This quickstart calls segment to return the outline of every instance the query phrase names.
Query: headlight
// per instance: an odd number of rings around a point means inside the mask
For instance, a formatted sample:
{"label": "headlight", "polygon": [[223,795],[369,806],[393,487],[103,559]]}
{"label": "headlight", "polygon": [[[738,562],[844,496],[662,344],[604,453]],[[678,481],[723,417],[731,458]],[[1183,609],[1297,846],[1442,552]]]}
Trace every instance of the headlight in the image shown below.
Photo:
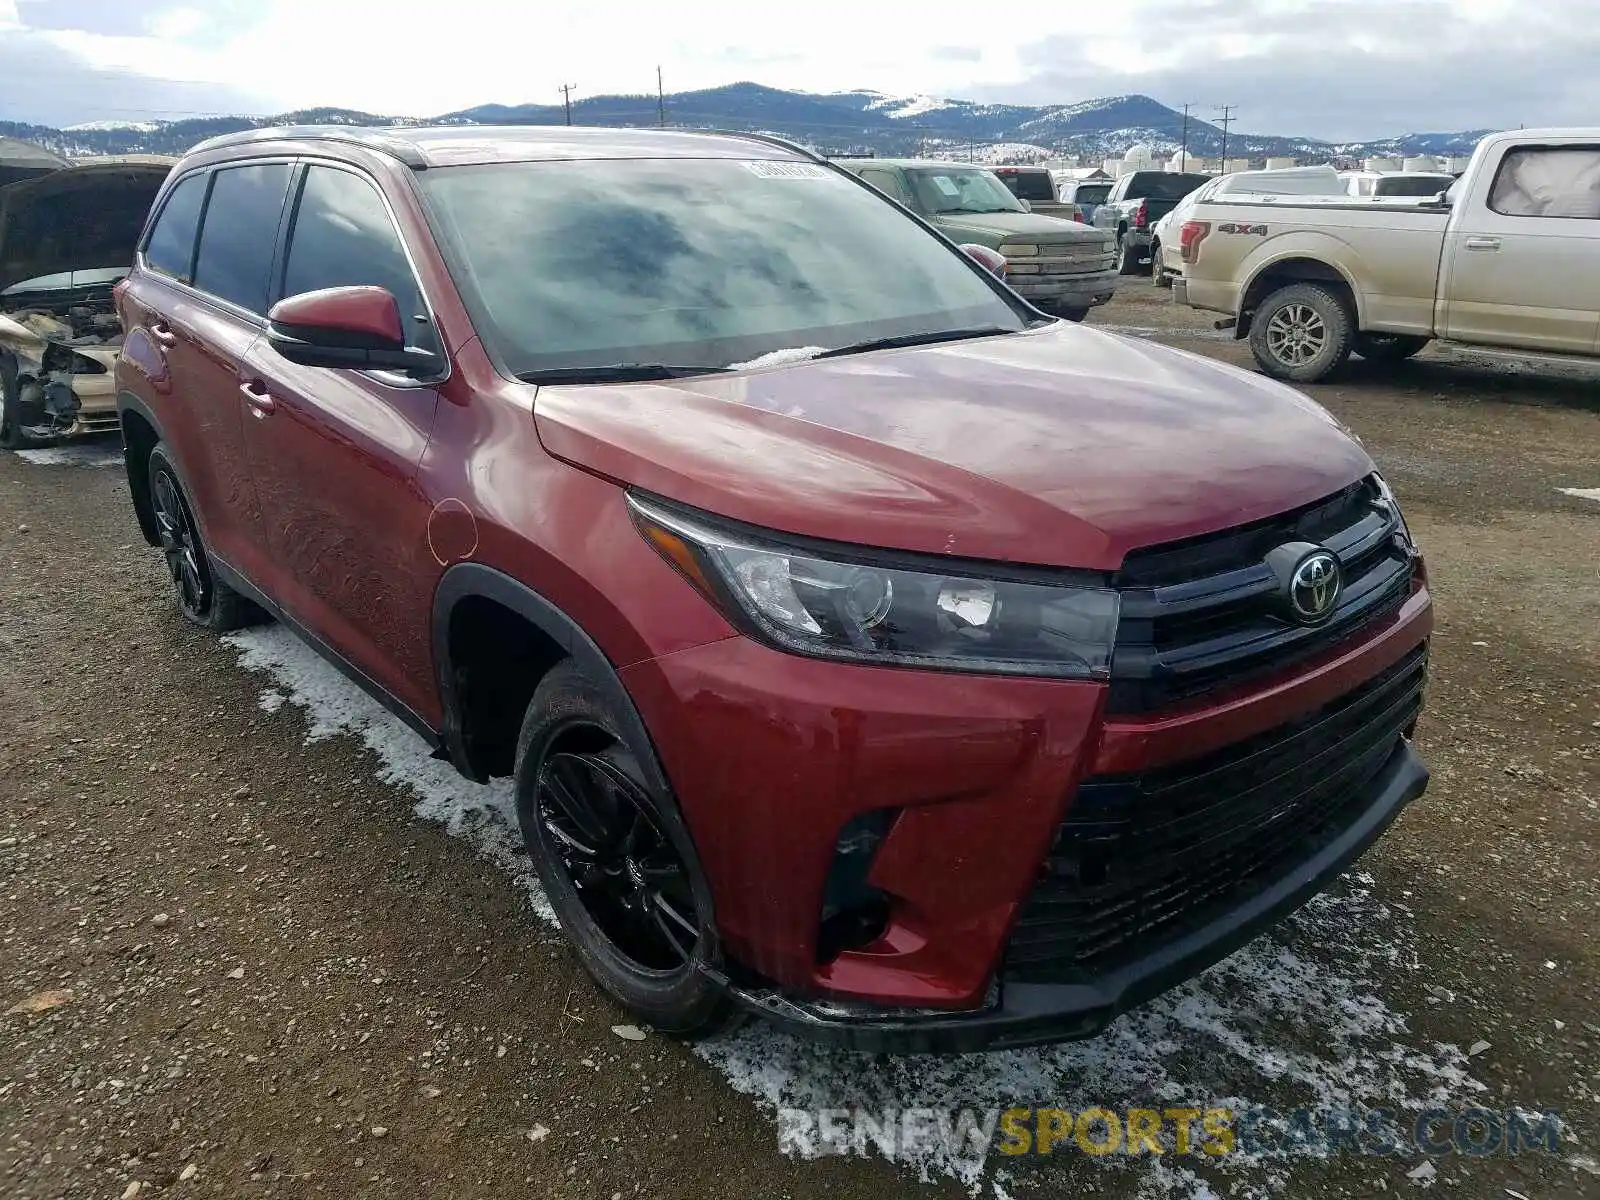
{"label": "headlight", "polygon": [[1416,543],[1404,519],[1400,505],[1391,488],[1379,473],[1374,473],[1373,477],[1379,494],[1380,502],[1386,506],[1396,519],[1400,532],[1408,546],[1415,548]]}
{"label": "headlight", "polygon": [[840,546],[809,547],[776,535],[740,530],[630,495],[633,516],[644,537],[746,633],[785,650],[811,656],[938,669],[1090,679],[1108,678],[1118,613],[1119,596],[1109,588],[1025,581],[1030,570],[991,567]]}

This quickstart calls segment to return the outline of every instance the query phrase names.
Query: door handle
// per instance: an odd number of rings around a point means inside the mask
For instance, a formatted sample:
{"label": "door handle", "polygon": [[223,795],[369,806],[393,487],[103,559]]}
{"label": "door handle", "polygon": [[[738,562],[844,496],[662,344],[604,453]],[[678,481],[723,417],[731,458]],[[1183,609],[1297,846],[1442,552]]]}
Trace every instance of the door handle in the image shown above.
{"label": "door handle", "polygon": [[162,322],[154,322],[149,327],[149,331],[156,342],[163,346],[173,346],[177,340],[177,335],[169,326]]}
{"label": "door handle", "polygon": [[240,384],[240,391],[253,410],[253,415],[259,419],[271,414],[275,409],[275,402],[263,383],[257,379]]}
{"label": "door handle", "polygon": [[1501,248],[1501,241],[1498,237],[1480,236],[1471,236],[1465,240],[1465,248],[1470,251],[1493,251]]}

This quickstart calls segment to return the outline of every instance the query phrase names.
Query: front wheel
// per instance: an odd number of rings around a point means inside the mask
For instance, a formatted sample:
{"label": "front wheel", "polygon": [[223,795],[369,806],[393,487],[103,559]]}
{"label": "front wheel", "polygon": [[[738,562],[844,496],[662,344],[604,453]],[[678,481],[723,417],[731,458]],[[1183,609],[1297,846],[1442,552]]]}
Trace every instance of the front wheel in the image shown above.
{"label": "front wheel", "polygon": [[516,809],[523,839],[562,928],[591,977],[631,1013],[658,1030],[685,1036],[703,1036],[727,1024],[732,1007],[721,989],[699,966],[717,953],[709,899],[687,830],[652,790],[602,690],[570,660],[557,665],[541,680],[527,709],[519,739],[515,772]]}
{"label": "front wheel", "polygon": [[1170,288],[1172,284],[1172,278],[1164,268],[1162,260],[1162,249],[1159,241],[1153,241],[1151,245],[1151,273],[1156,286],[1162,288]]}
{"label": "front wheel", "polygon": [[1429,339],[1413,335],[1362,333],[1356,338],[1353,349],[1362,358],[1376,364],[1395,364],[1409,359],[1418,353],[1426,346]]}
{"label": "front wheel", "polygon": [[1060,306],[1056,308],[1057,315],[1066,320],[1074,322],[1082,322],[1090,312],[1089,306]]}
{"label": "front wheel", "polygon": [[1305,383],[1319,381],[1340,367],[1350,355],[1354,338],[1354,320],[1344,301],[1327,287],[1314,283],[1299,283],[1286,286],[1268,295],[1252,316],[1249,343],[1256,362],[1266,374],[1287,381]]}

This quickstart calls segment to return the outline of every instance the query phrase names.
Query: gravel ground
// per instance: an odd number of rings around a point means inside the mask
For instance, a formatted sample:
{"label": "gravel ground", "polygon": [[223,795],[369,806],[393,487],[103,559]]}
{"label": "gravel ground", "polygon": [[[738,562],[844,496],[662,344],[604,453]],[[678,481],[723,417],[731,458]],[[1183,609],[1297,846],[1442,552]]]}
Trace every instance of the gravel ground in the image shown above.
{"label": "gravel ground", "polygon": [[[696,1049],[632,1028],[589,984],[549,924],[504,819],[501,792],[460,783],[279,629],[216,642],[181,622],[134,524],[111,447],[0,459],[0,1009],[0,1116],[0,1193],[8,1197],[261,1196],[653,1196],[1230,1195],[1360,1196],[1434,1188],[1494,1200],[1600,1195],[1600,965],[1595,857],[1600,806],[1600,503],[1558,490],[1600,488],[1600,390],[1595,375],[1512,370],[1432,351],[1387,378],[1356,364],[1334,383],[1306,389],[1358,432],[1395,484],[1429,559],[1439,607],[1430,703],[1419,737],[1434,783],[1345,883],[1282,928],[1088,1044],[951,1060],[868,1058],[801,1046],[756,1025]],[[1565,1126],[1559,1153],[1325,1158],[1291,1150],[1221,1159],[1093,1157],[1072,1149],[1039,1160],[887,1147],[863,1156],[810,1158],[779,1130],[774,1105],[1162,1107],[1181,1102],[1560,1110]],[[1140,280],[1092,320],[1242,364],[1245,352]]]}

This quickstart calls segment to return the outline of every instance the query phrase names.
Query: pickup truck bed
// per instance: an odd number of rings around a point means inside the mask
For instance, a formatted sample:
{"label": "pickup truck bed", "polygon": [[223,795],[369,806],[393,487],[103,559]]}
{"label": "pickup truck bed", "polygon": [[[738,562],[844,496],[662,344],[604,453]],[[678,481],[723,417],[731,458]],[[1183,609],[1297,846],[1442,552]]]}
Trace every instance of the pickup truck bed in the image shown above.
{"label": "pickup truck bed", "polygon": [[1180,302],[1226,314],[1266,373],[1301,382],[1325,378],[1353,352],[1378,362],[1407,359],[1434,338],[1519,351],[1586,357],[1600,355],[1600,130],[1518,130],[1486,137],[1449,196],[1408,206],[1308,197],[1248,197],[1200,200],[1182,229],[1184,276],[1174,287]]}

